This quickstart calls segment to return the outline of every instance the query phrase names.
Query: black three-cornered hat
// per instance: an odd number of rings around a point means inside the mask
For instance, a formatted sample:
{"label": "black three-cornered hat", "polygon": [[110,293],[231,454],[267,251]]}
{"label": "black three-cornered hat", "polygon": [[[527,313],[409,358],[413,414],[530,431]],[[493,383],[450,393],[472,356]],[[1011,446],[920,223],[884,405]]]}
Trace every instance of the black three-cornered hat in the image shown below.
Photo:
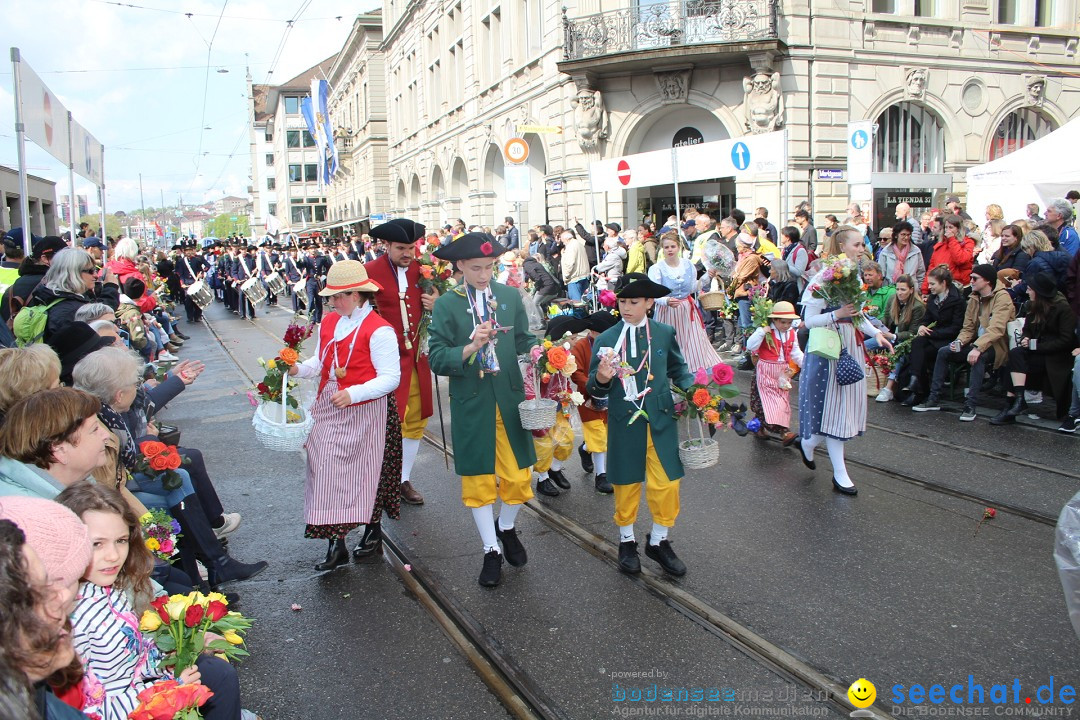
{"label": "black three-cornered hat", "polygon": [[507,252],[507,248],[501,244],[492,236],[486,233],[471,232],[464,235],[458,239],[432,253],[437,258],[447,261],[458,261],[482,258],[498,258]]}
{"label": "black three-cornered hat", "polygon": [[389,243],[393,242],[411,244],[422,238],[425,232],[425,226],[405,218],[395,218],[372,228],[369,234],[373,239],[378,239]]}

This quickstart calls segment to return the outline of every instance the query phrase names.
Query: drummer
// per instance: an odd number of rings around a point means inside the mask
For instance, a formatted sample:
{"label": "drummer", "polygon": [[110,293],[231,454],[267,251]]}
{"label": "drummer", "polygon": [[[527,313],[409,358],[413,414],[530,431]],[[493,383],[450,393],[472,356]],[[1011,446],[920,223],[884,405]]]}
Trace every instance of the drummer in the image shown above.
{"label": "drummer", "polygon": [[202,311],[187,292],[190,287],[204,278],[207,266],[204,260],[196,254],[197,246],[197,240],[186,240],[181,243],[181,250],[182,254],[175,266],[176,271],[184,291],[183,301],[187,322],[193,324],[202,320]]}
{"label": "drummer", "polygon": [[381,545],[380,517],[383,509],[393,518],[398,517],[400,474],[400,425],[393,395],[400,381],[398,345],[392,326],[373,310],[373,302],[380,285],[369,279],[362,263],[346,260],[333,265],[320,295],[329,298],[333,311],[327,314],[318,331],[318,343],[313,358],[291,367],[288,374],[303,378],[319,377],[318,395],[311,409],[313,426],[306,444],[307,462],[304,509],[306,522],[305,537],[328,539],[329,546],[325,561],[316,565],[316,570],[328,571],[348,562],[349,552],[345,542],[346,534],[361,524],[366,528],[360,547]]}

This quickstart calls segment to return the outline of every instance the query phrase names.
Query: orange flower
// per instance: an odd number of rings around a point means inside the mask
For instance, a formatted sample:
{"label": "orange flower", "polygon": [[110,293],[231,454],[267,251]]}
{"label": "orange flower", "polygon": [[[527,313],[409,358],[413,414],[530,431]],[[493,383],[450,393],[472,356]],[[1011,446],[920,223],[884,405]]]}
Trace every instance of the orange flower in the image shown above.
{"label": "orange flower", "polygon": [[150,458],[148,462],[151,469],[155,471],[163,471],[169,469],[169,459],[164,453]]}
{"label": "orange flower", "polygon": [[704,416],[705,421],[711,424],[714,424],[718,422],[720,418],[719,412],[714,409],[709,409],[705,411]]}
{"label": "orange flower", "polygon": [[178,469],[182,464],[182,459],[175,447],[169,447],[167,451],[162,456],[167,460],[167,469],[172,470]]}
{"label": "orange flower", "polygon": [[433,270],[431,266],[427,265],[420,265],[420,272],[422,276],[426,279],[431,279],[433,275]]}
{"label": "orange flower", "polygon": [[157,441],[149,441],[149,440],[141,443],[139,447],[144,456],[148,457],[148,458],[156,456],[166,451],[167,447],[164,443]]}
{"label": "orange flower", "polygon": [[565,349],[559,346],[551,348],[548,352],[548,361],[555,369],[560,370],[565,366],[568,358],[568,355]]}
{"label": "orange flower", "polygon": [[284,348],[279,353],[279,357],[285,364],[290,366],[295,365],[298,359],[298,352],[291,348]]}
{"label": "orange flower", "polygon": [[692,400],[693,404],[699,408],[702,408],[708,405],[711,398],[707,389],[699,388],[693,393]]}

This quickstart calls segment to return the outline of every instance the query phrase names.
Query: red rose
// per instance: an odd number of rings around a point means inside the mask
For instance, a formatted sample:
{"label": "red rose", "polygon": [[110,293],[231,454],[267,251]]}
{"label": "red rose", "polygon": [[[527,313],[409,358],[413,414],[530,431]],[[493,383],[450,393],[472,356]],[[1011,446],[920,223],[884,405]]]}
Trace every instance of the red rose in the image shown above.
{"label": "red rose", "polygon": [[164,455],[158,455],[153,457],[149,458],[148,463],[151,469],[155,471],[163,471],[169,469],[169,459]]}
{"label": "red rose", "polygon": [[192,628],[199,624],[202,620],[205,612],[201,604],[193,604],[187,608],[185,615],[185,623],[187,627]]}
{"label": "red rose", "polygon": [[265,383],[261,382],[256,385],[257,390],[260,394],[264,394],[269,392],[269,387]]}
{"label": "red rose", "polygon": [[206,612],[207,616],[214,622],[216,622],[225,616],[228,612],[227,605],[219,601],[215,600],[209,602]]}
{"label": "red rose", "polygon": [[167,449],[167,447],[163,442],[149,440],[141,443],[139,447],[144,456],[150,458],[158,455]]}
{"label": "red rose", "polygon": [[988,519],[992,519],[996,517],[996,510],[992,508],[986,508],[984,512],[984,516]]}
{"label": "red rose", "polygon": [[151,607],[156,610],[159,616],[164,623],[168,623],[171,622],[171,618],[164,608],[165,604],[169,601],[169,595],[162,595],[150,603]]}
{"label": "red rose", "polygon": [[493,245],[489,242],[485,241],[480,247],[481,252],[486,256],[492,254],[493,250]]}

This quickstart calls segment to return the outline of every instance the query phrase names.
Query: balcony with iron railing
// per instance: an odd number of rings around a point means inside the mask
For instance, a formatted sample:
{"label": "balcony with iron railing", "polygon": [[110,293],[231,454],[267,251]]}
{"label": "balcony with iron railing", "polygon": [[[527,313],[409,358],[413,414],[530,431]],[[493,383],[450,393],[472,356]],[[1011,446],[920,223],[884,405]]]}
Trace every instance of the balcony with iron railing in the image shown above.
{"label": "balcony with iron railing", "polygon": [[635,58],[678,57],[692,56],[705,51],[714,53],[728,50],[735,52],[778,46],[777,0],[673,0],[646,4],[638,2],[635,6],[569,19],[563,7],[564,39],[564,60],[560,65],[564,72],[572,71],[580,61],[606,61],[622,64]]}

